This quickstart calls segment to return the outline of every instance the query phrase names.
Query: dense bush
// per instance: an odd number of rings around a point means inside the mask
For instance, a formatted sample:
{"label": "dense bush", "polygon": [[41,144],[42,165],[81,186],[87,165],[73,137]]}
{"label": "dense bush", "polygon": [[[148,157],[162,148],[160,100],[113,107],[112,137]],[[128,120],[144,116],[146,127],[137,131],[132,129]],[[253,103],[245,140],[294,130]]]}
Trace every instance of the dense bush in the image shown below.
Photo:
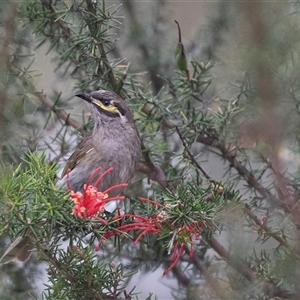
{"label": "dense bush", "polygon": [[[203,4],[207,13],[206,25],[192,37],[186,18],[179,21],[184,49],[173,53],[178,42],[178,29],[170,15],[170,3],[165,1],[140,3],[125,1],[112,5],[111,1],[41,0],[1,2],[0,95],[1,215],[0,219],[3,253],[8,240],[25,235],[37,250],[27,263],[2,265],[0,299],[124,299],[139,298],[139,286],[129,291],[127,284],[137,271],[147,275],[158,268],[163,275],[174,279],[173,299],[299,299],[300,246],[299,171],[299,20],[299,4],[250,2]],[[107,216],[86,219],[71,214],[73,205],[68,191],[57,182],[59,171],[78,142],[92,128],[92,120],[85,106],[72,96],[79,91],[92,91],[101,88],[112,90],[121,95],[131,108],[141,137],[143,153],[140,170],[125,193],[126,199],[119,204],[122,208]],[[48,279],[40,296],[33,285],[39,274],[41,261],[46,263]],[[42,74],[36,70],[36,57],[43,65]],[[148,299],[160,298],[158,290],[153,290]]]}

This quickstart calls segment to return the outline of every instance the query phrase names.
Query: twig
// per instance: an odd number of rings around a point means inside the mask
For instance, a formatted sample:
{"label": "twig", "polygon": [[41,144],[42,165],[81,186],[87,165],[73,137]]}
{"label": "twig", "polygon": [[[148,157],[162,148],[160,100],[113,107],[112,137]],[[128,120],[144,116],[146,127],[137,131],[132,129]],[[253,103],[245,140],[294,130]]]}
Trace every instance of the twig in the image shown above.
{"label": "twig", "polygon": [[281,245],[292,251],[294,251],[293,250],[285,240],[276,234],[271,232],[271,231],[266,225],[266,221],[263,225],[260,219],[253,213],[248,205],[245,205],[244,209],[243,207],[243,212],[248,216],[259,226],[266,231],[267,234],[273,238]]}
{"label": "twig", "polygon": [[66,125],[68,125],[76,129],[82,134],[84,135],[86,132],[83,128],[80,128],[79,123],[70,117],[70,115],[66,113],[66,111],[55,106],[55,105],[47,96],[44,92],[34,92],[34,94],[40,101],[43,104],[49,108],[50,108],[50,110],[54,112],[58,118],[64,121]]}
{"label": "twig", "polygon": [[[207,241],[210,246],[224,259],[225,259],[228,264],[250,281],[253,282],[258,280],[256,273],[251,269],[247,266],[241,262],[233,259],[222,245],[213,237],[212,237],[207,240]],[[267,281],[263,283],[263,289],[264,293],[270,297],[280,297],[286,299],[292,299],[296,296],[289,292],[275,286],[272,282],[268,281]]]}
{"label": "twig", "polygon": [[[2,43],[3,45],[0,51],[0,108],[0,126],[3,128],[5,121],[4,113],[5,105],[7,101],[7,92],[5,86],[5,80],[6,76],[2,76],[7,72],[7,67],[9,59],[11,45],[13,42],[15,31],[15,24],[17,17],[17,13],[16,4],[10,3],[7,10],[7,14],[5,24],[5,29],[4,35],[2,39]],[[0,139],[1,141],[1,136]]]}
{"label": "twig", "polygon": [[275,177],[275,180],[277,184],[274,184],[275,187],[277,192],[280,197],[285,199],[291,197],[291,193],[289,191],[287,187],[290,183],[286,177],[275,167],[273,165],[271,161],[267,159],[264,155],[260,154],[260,156],[262,160],[266,165],[266,167],[270,169],[273,173]]}
{"label": "twig", "polygon": [[[125,8],[131,21],[132,27],[136,29],[143,30],[143,28],[138,19],[136,15],[134,3],[130,1],[123,1],[124,8]],[[162,86],[162,80],[157,75],[157,66],[158,64],[153,65],[153,62],[152,64],[148,64],[148,67],[150,80],[156,93],[158,93]],[[152,59],[153,60],[152,54],[149,52],[149,48],[146,43],[142,40],[140,40],[137,47],[138,47],[143,58],[142,61],[144,62],[148,62]],[[162,5],[162,3],[160,3],[160,8]],[[156,58],[158,58],[158,56],[156,53]],[[158,49],[155,50],[159,50],[159,47]]]}
{"label": "twig", "polygon": [[60,271],[64,276],[71,284],[75,284],[76,282],[75,278],[68,272],[66,268],[61,268],[57,262],[55,258],[50,255],[49,251],[45,251],[47,250],[40,248],[42,247],[37,247],[38,250],[42,257],[55,267],[55,269]]}
{"label": "twig", "polygon": [[[58,25],[61,29],[66,38],[70,39],[71,37],[71,32],[70,27],[67,25],[68,24],[60,19],[56,19],[54,23]],[[54,17],[56,15],[56,11],[53,8],[51,1],[47,0],[42,0],[41,3],[44,7],[46,9],[50,11]]]}
{"label": "twig", "polygon": [[[299,206],[295,203],[289,199],[285,199],[285,201],[281,200],[270,192],[269,190],[264,187],[246,167],[244,167],[240,161],[236,159],[236,156],[229,151],[223,143],[215,143],[210,140],[206,139],[205,141],[205,145],[215,147],[220,150],[223,156],[237,171],[246,181],[249,185],[253,187],[257,192],[265,198],[270,200],[271,202],[280,207],[289,213],[291,213],[296,207],[299,212]],[[202,144],[204,141],[202,139]]]}
{"label": "twig", "polygon": [[[285,247],[294,252],[294,250],[290,247],[286,241],[285,241],[279,236],[274,233],[272,233],[270,229],[265,225],[261,223],[258,217],[253,213],[248,205],[246,205],[243,210],[245,214],[249,216],[257,225],[262,226],[267,233],[267,234],[273,238],[280,244]],[[195,159],[188,146],[180,131],[178,127],[176,125],[176,130],[185,149],[190,157],[192,161],[199,169],[207,179],[217,185],[221,185],[220,184],[214,181],[203,169],[198,163]]]}
{"label": "twig", "polygon": [[166,176],[164,172],[160,167],[155,165],[152,160],[149,154],[149,153],[144,145],[143,141],[141,141],[142,155],[143,153],[144,162],[140,162],[140,164],[138,170],[139,171],[144,173],[147,174],[148,178],[157,182],[162,186],[165,187],[167,186],[167,180]]}
{"label": "twig", "polygon": [[[104,48],[104,44],[98,40],[96,36],[93,36],[94,38],[97,42],[97,46],[100,54],[101,60],[105,65],[107,69],[107,71],[109,82],[114,90],[116,89],[117,85],[116,79],[114,75],[113,71],[108,61],[105,49]],[[86,0],[87,6],[87,11],[91,13],[91,17],[97,15],[97,11],[96,6],[91,0]],[[92,22],[93,30],[90,30],[90,33],[93,35],[93,32],[98,32],[99,28],[98,29],[99,23],[97,22]],[[101,70],[102,74],[100,75],[104,75],[104,69],[103,71],[102,66],[99,62],[98,66],[98,70]]]}
{"label": "twig", "polygon": [[256,279],[256,275],[254,271],[251,270],[251,269],[244,265],[240,262],[232,259],[229,255],[229,254],[223,246],[213,237],[212,237],[207,240],[207,241],[210,246],[223,258],[227,261],[227,263],[239,272],[246,278],[250,281],[254,281]]}
{"label": "twig", "polygon": [[183,145],[189,156],[194,165],[199,169],[206,179],[210,181],[215,183],[215,182],[206,172],[200,165],[197,161],[194,156],[191,152],[188,145],[185,140],[178,127],[176,126],[175,128]]}
{"label": "twig", "polygon": [[172,268],[172,273],[176,278],[180,284],[181,282],[181,284],[186,287],[190,285],[191,284],[191,280],[178,265],[177,265]]}
{"label": "twig", "polygon": [[[225,292],[223,287],[221,286],[216,278],[214,278],[204,264],[194,255],[193,256],[189,258],[190,262],[199,270],[213,290],[217,295],[220,299],[226,300],[230,299],[228,297],[229,295]],[[189,256],[190,254],[190,250],[186,245],[185,250],[185,251]]]}

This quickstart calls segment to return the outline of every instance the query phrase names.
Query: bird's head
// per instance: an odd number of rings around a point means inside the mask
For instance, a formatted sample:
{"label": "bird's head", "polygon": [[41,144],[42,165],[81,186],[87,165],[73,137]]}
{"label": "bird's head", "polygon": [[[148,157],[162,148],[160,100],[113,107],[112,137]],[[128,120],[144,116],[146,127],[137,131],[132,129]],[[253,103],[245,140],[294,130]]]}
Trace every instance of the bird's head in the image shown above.
{"label": "bird's head", "polygon": [[132,121],[132,117],[130,112],[124,100],[118,95],[111,91],[105,90],[99,90],[89,93],[79,93],[74,95],[86,101],[92,114],[95,124],[95,126],[100,126],[106,124],[111,124],[117,122],[126,123]]}

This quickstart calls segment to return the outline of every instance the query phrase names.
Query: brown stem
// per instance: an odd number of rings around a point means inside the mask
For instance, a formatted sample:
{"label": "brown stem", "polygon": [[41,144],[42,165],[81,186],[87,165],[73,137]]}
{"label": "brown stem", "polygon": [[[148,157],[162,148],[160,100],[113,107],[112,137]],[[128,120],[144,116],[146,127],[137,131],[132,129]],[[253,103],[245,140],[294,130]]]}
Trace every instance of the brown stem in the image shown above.
{"label": "brown stem", "polygon": [[70,126],[76,129],[82,134],[84,135],[86,132],[84,129],[80,128],[80,126],[78,122],[71,118],[69,114],[64,111],[63,109],[59,109],[47,96],[44,92],[34,92],[34,95],[39,99],[41,103],[50,109],[50,110],[54,112],[59,119],[64,120],[65,124]]}
{"label": "brown stem", "polygon": [[256,279],[256,275],[254,271],[251,270],[251,269],[244,265],[242,263],[231,258],[225,248],[213,237],[211,237],[207,242],[220,256],[226,260],[229,265],[239,272],[246,278],[250,281],[254,281]]}
{"label": "brown stem", "polygon": [[[97,46],[100,54],[101,60],[104,63],[107,70],[107,73],[109,81],[114,91],[117,87],[117,83],[112,69],[109,63],[108,64],[108,59],[104,48],[104,44],[102,43],[94,36],[94,38],[97,42]],[[97,13],[96,4],[95,4],[90,0],[86,0],[87,6],[87,10],[92,14],[88,17],[91,17],[91,15],[96,15]],[[93,35],[93,32],[98,32],[99,28],[98,27],[98,23],[94,22],[93,23],[93,30],[90,30],[91,35]],[[100,75],[104,75],[104,71],[101,65],[101,63],[99,63],[98,68],[103,73]]]}
{"label": "brown stem", "polygon": [[141,162],[139,166],[138,171],[147,174],[148,178],[157,182],[162,186],[165,187],[167,186],[167,179],[165,174],[163,170],[159,167],[154,164],[149,154],[149,153],[144,145],[143,141],[141,141],[141,145],[144,162]]}
{"label": "brown stem", "polygon": [[[122,1],[123,5],[126,10],[131,21],[131,27],[139,30],[143,30],[143,28],[139,21],[136,13],[135,6],[132,1]],[[157,76],[157,68],[158,64],[153,65],[149,64],[148,63],[148,68],[150,80],[156,93],[158,93],[162,87],[163,83],[162,79]],[[143,63],[146,63],[152,60],[153,60],[153,56],[150,52],[148,47],[144,40],[139,40],[138,44],[137,46],[140,51],[142,58]],[[161,49],[157,48],[155,49],[158,51]],[[156,53],[156,58],[158,58],[158,56]]]}
{"label": "brown stem", "polygon": [[190,277],[188,277],[182,269],[177,265],[172,269],[172,273],[176,278],[180,284],[181,284],[186,287],[190,285],[191,283]]}
{"label": "brown stem", "polygon": [[242,176],[251,187],[252,187],[261,195],[266,199],[270,200],[271,202],[280,207],[289,213],[296,209],[300,213],[298,205],[289,199],[282,200],[274,195],[260,183],[250,171],[245,167],[242,164],[238,159],[237,161],[235,154],[234,154],[228,150],[224,143],[219,143],[221,142],[216,143],[213,139],[203,138],[205,139],[198,138],[198,141],[208,146],[216,147],[222,154],[222,155],[230,164],[233,167],[237,170],[238,174]]}
{"label": "brown stem", "polygon": [[[62,31],[64,36],[69,39],[72,37],[70,28],[69,28],[68,24],[60,19],[55,19],[55,22],[52,22],[58,25]],[[44,8],[50,11],[51,11],[54,16],[56,15],[56,11],[54,10],[52,4],[51,6],[51,1],[47,0],[42,0],[41,2]]]}
{"label": "brown stem", "polygon": [[[2,43],[2,48],[0,51],[0,126],[3,130],[6,122],[4,113],[5,105],[7,101],[6,81],[5,81],[7,70],[7,66],[9,61],[11,46],[13,43],[15,32],[15,24],[17,17],[17,13],[16,4],[12,3],[8,7],[6,14],[5,27],[4,25],[5,30],[3,34]],[[0,142],[2,138],[0,134]]]}
{"label": "brown stem", "polygon": [[191,152],[188,145],[185,140],[178,127],[176,126],[175,128],[184,147],[184,148],[187,152],[191,160],[195,166],[199,169],[206,179],[215,183],[215,182],[206,172],[197,161],[194,156]]}
{"label": "brown stem", "polygon": [[[202,262],[194,255],[193,256],[189,258],[190,262],[199,270],[204,277],[206,281],[212,288],[214,292],[220,298],[218,299],[226,300],[230,299],[229,295],[219,283],[218,279],[214,278],[210,272]],[[190,250],[186,245],[185,250],[188,255],[190,255]]]}
{"label": "brown stem", "polygon": [[[253,282],[258,280],[256,273],[251,269],[243,263],[231,257],[225,248],[213,237],[212,237],[207,240],[207,241],[210,246],[233,268],[238,272],[240,273],[246,278],[250,281]],[[292,299],[296,296],[289,292],[275,286],[272,282],[266,280],[263,284],[263,289],[264,293],[270,297],[280,297],[286,299]]]}
{"label": "brown stem", "polygon": [[248,205],[247,205],[243,208],[243,212],[249,217],[259,226],[265,231],[267,232],[265,233],[273,238],[281,245],[292,251],[294,251],[293,250],[285,240],[276,234],[271,232],[271,230],[270,228],[266,226],[266,221],[263,225],[262,223],[258,216],[253,213]]}

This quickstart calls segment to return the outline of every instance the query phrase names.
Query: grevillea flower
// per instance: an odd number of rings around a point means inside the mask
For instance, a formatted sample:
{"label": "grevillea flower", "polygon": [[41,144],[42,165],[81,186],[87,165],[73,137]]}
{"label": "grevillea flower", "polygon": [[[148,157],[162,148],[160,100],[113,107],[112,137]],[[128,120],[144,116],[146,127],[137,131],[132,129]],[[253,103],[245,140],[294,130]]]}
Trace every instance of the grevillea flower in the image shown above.
{"label": "grevillea flower", "polygon": [[97,190],[97,186],[104,176],[113,171],[113,168],[110,168],[101,174],[92,186],[90,183],[102,168],[100,167],[93,172],[86,183],[83,188],[83,192],[75,192],[71,189],[70,184],[68,179],[67,183],[68,187],[71,197],[71,199],[74,203],[72,214],[82,218],[95,218],[100,220],[107,225],[107,221],[96,215],[103,213],[105,210],[105,206],[108,202],[116,200],[123,200],[126,198],[123,196],[109,197],[108,193],[111,191],[120,187],[126,187],[127,185],[126,183],[115,185],[109,188],[102,192]]}
{"label": "grevillea flower", "polygon": [[168,268],[164,270],[163,275],[166,275],[171,269],[175,267],[175,265],[176,265],[183,254],[184,252],[184,248],[185,244],[183,243],[176,242],[176,243],[173,250],[171,258],[171,264]]}
{"label": "grevillea flower", "polygon": [[171,264],[165,271],[164,269],[163,275],[165,275],[176,265],[183,254],[184,253],[185,245],[186,247],[190,246],[189,256],[192,257],[194,256],[194,241],[199,240],[200,238],[200,234],[202,230],[202,226],[201,222],[196,222],[195,224],[191,224],[180,227],[177,232],[176,236],[176,240],[177,240],[174,246],[171,257]]}
{"label": "grevillea flower", "polygon": [[[194,252],[194,245],[196,241],[200,239],[200,235],[203,229],[203,222],[195,222],[179,226],[174,225],[173,221],[168,214],[168,210],[172,210],[172,206],[168,205],[162,206],[159,202],[144,198],[140,198],[140,200],[154,205],[159,209],[150,217],[146,217],[134,214],[120,213],[120,209],[117,209],[116,215],[109,220],[118,226],[110,227],[103,235],[95,249],[98,252],[104,239],[108,239],[115,236],[126,235],[130,232],[138,232],[139,234],[134,241],[134,245],[138,244],[142,237],[149,233],[160,235],[163,228],[172,229],[174,233],[169,245],[169,249],[171,254],[171,265],[164,271],[164,275],[173,269],[185,252],[185,249],[189,249],[189,256],[193,258]],[[68,188],[70,192],[71,198],[74,203],[72,214],[82,218],[94,218],[99,220],[106,225],[109,223],[98,215],[105,211],[105,205],[109,202],[115,200],[124,200],[124,196],[120,196],[109,198],[108,193],[114,189],[128,186],[124,184],[115,185],[103,191],[98,191],[97,186],[103,177],[114,169],[110,168],[99,176],[92,186],[90,183],[101,169],[99,167],[90,177],[84,187],[83,192],[75,192],[71,189],[68,181]],[[214,227],[205,221],[204,225],[214,230]]]}
{"label": "grevillea flower", "polygon": [[[103,240],[115,236],[133,231],[142,231],[135,240],[134,243],[135,245],[139,242],[142,237],[148,233],[153,233],[158,234],[161,230],[162,225],[162,221],[164,221],[161,216],[161,213],[156,214],[152,217],[145,217],[134,214],[120,214],[119,209],[117,215],[113,219],[113,221],[117,221],[121,222],[123,221],[128,222],[128,219],[132,220],[132,222],[124,224],[121,224],[114,229],[107,231],[102,237],[99,241],[98,246],[97,244],[96,251],[99,250]],[[161,204],[152,200],[144,198],[140,198],[141,201],[146,201],[154,205],[161,206]]]}

